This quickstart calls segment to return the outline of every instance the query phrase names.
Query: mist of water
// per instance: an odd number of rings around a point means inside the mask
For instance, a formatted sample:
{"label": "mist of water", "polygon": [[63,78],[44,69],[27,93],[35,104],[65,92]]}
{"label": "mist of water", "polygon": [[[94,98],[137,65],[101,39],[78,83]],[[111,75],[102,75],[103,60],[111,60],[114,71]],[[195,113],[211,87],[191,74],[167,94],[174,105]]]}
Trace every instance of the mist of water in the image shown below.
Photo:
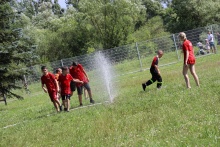
{"label": "mist of water", "polygon": [[100,52],[97,52],[95,55],[95,63],[97,68],[99,72],[99,76],[101,81],[99,82],[102,82],[105,89],[106,89],[105,91],[107,92],[109,99],[110,102],[113,102],[115,97],[117,93],[116,91],[117,89],[115,86],[114,79],[113,79],[115,74],[110,61],[104,56],[105,55]]}

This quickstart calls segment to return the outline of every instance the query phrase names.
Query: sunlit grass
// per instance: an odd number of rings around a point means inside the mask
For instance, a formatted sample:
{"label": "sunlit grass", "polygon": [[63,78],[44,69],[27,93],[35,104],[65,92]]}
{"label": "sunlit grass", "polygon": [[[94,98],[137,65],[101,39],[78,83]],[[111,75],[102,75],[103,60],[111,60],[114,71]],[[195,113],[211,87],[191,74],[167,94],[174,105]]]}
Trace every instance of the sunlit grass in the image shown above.
{"label": "sunlit grass", "polygon": [[[0,146],[81,146],[176,146],[219,146],[220,132],[219,130],[220,126],[220,89],[219,91],[220,83],[219,77],[220,73],[220,55],[216,54],[197,59],[196,68],[201,84],[199,89],[190,74],[190,78],[192,89],[187,91],[181,72],[182,68],[182,62],[168,66],[164,66],[160,69],[163,79],[163,88],[160,90],[156,90],[156,84],[150,85],[144,93],[141,87],[141,83],[148,80],[151,76],[148,70],[115,78],[118,89],[118,94],[113,104],[104,104],[86,108],[74,110],[68,113],[63,113],[56,114],[54,109],[47,95],[40,88],[40,83],[34,84],[30,86],[32,92],[30,96],[23,92],[25,99],[20,101],[19,100],[9,101],[8,106],[4,106],[4,103],[0,103],[0,137],[1,139]],[[98,98],[98,102],[102,102],[101,96],[102,92],[100,88],[96,88],[97,82],[91,80],[91,86],[94,90],[94,98]],[[71,102],[72,108],[78,106],[78,100],[75,92]],[[164,59],[161,59],[160,64],[168,58],[164,55]],[[14,124],[18,125],[6,128],[3,127]],[[153,57],[149,57],[150,62]],[[83,101],[88,105],[88,101]],[[129,64],[124,66],[128,68]]]}

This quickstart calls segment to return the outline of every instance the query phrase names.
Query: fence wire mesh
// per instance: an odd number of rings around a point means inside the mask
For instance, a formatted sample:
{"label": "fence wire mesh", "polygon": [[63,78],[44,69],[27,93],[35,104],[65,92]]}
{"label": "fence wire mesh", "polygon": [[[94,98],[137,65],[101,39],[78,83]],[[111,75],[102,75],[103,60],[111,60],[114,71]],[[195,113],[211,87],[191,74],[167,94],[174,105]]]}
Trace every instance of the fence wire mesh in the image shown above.
{"label": "fence wire mesh", "polygon": [[[159,49],[163,50],[166,53],[160,61],[160,66],[165,66],[183,60],[182,54],[181,43],[178,37],[178,33],[172,34],[153,39],[135,43],[123,46],[105,50],[98,51],[109,61],[111,66],[114,71],[114,77],[117,77],[126,74],[132,73],[149,69],[152,61],[153,56],[156,55],[156,51]],[[55,73],[56,68],[64,66],[70,66],[73,61],[77,62],[83,65],[89,76],[95,89],[103,89],[103,84],[99,80],[100,77],[97,77],[97,72],[99,67],[96,62],[97,55],[96,57],[97,52],[95,53],[89,54],[81,56],[78,56],[48,63],[45,64],[52,73]],[[194,51],[196,56],[203,56],[207,53],[205,49],[206,44],[205,39],[207,39],[207,34],[209,30],[214,36],[214,41],[216,48],[219,48],[220,42],[220,25],[215,25],[208,26],[186,31],[183,31],[187,34],[187,39],[191,41],[194,47]],[[27,82],[30,84],[34,82],[40,82],[40,78],[42,74],[40,69],[41,65],[37,65],[29,68],[33,71],[31,75],[26,75]],[[202,47],[197,46],[199,42]],[[202,48],[203,52],[200,52]]]}

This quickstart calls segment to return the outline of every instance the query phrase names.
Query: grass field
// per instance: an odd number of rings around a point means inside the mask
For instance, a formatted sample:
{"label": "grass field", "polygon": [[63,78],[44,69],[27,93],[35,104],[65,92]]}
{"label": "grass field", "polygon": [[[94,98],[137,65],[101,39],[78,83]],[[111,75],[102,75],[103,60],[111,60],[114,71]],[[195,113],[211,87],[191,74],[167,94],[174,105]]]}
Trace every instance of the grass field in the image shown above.
{"label": "grass field", "polygon": [[[24,94],[25,100],[19,100],[9,101],[7,106],[0,102],[0,146],[3,147],[44,146],[95,146],[189,146],[220,146],[220,81],[219,77],[220,73],[220,54],[216,54],[197,59],[196,70],[200,79],[201,87],[197,88],[191,74],[190,78],[192,89],[187,91],[181,72],[182,68],[182,62],[168,66],[161,67],[161,72],[163,79],[163,88],[160,90],[156,90],[156,84],[152,85],[144,92],[141,87],[141,83],[147,80],[151,77],[149,71],[140,72],[123,76],[117,78],[118,95],[113,104],[105,103],[85,108],[73,110],[68,113],[56,113],[47,95],[40,90],[40,84],[35,84],[30,87],[32,92],[31,95]],[[78,104],[76,93],[71,100],[72,107],[76,107]],[[94,92],[94,99],[98,98],[101,92],[97,88]],[[98,99],[97,103],[105,100]],[[85,105],[90,102],[84,100]]]}

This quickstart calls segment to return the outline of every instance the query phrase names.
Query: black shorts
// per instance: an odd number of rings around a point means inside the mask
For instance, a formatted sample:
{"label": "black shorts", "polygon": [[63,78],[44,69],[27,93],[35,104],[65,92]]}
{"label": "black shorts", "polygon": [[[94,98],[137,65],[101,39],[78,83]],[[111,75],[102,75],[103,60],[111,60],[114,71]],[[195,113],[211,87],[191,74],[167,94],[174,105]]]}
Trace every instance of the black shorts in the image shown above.
{"label": "black shorts", "polygon": [[66,100],[69,99],[69,101],[71,96],[69,95],[62,95],[61,98],[62,96],[62,100]]}
{"label": "black shorts", "polygon": [[88,91],[92,90],[91,89],[89,85],[89,83],[84,83],[82,86],[78,87],[77,88],[77,93],[78,95],[82,95],[83,93],[83,88],[84,88]]}
{"label": "black shorts", "polygon": [[76,90],[76,86],[75,82],[71,81],[70,86],[70,88],[72,92]]}

